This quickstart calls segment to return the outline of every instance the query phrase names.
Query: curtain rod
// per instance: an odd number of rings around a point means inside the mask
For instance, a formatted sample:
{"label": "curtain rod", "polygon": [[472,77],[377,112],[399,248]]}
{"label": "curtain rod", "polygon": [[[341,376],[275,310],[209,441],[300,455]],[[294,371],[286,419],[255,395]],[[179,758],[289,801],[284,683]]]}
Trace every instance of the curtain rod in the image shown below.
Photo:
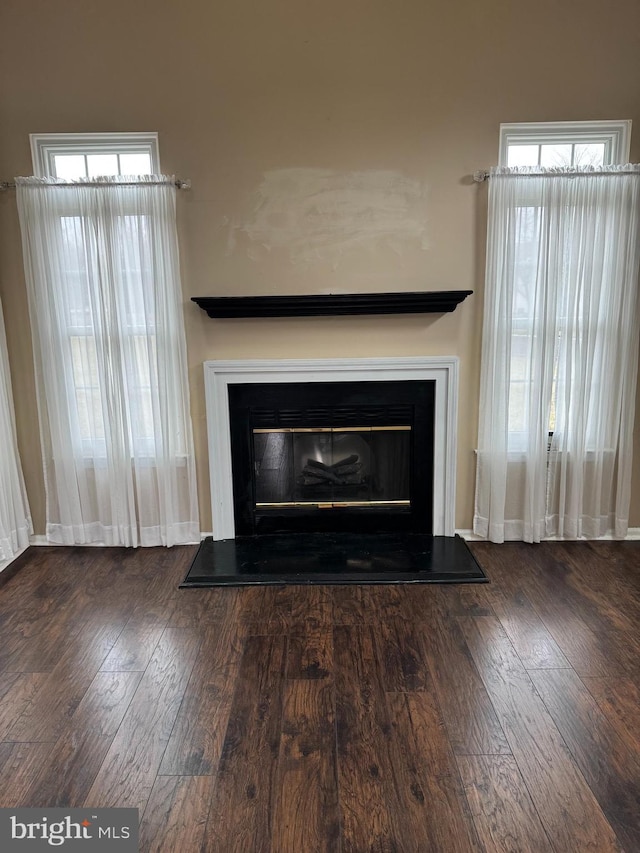
{"label": "curtain rod", "polygon": [[[104,181],[85,181],[87,182],[76,183],[72,182],[51,184],[53,186],[69,187],[86,186],[106,186],[110,185],[123,186],[163,185],[167,182],[161,181],[120,182],[113,183]],[[175,179],[174,184],[178,189],[183,190],[191,189],[191,179]],[[4,191],[17,188],[15,181],[0,181],[0,191]]]}
{"label": "curtain rod", "polygon": [[[622,169],[618,171],[597,171],[579,172],[571,171],[539,172],[530,172],[519,173],[515,172],[511,173],[498,175],[500,177],[562,177],[585,176],[623,175],[640,174],[639,170],[626,170]],[[474,182],[481,183],[492,177],[491,172],[480,170],[474,172],[472,177]]]}

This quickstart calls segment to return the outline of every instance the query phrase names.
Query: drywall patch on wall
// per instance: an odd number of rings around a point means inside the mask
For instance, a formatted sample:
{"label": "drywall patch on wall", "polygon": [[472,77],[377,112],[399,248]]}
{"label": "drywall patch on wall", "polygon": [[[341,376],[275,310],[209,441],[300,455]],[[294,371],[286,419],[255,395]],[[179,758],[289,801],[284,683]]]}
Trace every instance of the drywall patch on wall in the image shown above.
{"label": "drywall patch on wall", "polygon": [[329,261],[336,265],[346,252],[391,248],[400,255],[409,246],[427,249],[426,218],[426,185],[395,171],[364,171],[345,173],[325,169],[289,168],[267,172],[257,192],[257,202],[247,221],[230,225],[229,251],[240,249],[239,232],[246,234],[251,242],[247,250],[250,257],[257,259],[264,253],[277,248],[286,250],[293,264],[308,264],[318,260]]}

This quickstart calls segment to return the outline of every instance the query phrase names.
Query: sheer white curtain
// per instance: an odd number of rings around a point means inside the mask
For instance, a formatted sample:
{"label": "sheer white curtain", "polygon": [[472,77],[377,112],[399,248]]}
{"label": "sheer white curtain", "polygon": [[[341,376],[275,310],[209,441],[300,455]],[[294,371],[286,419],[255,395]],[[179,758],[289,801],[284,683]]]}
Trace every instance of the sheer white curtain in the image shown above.
{"label": "sheer white curtain", "polygon": [[535,542],[546,537],[596,537],[610,533],[624,538],[628,527],[634,410],[638,359],[640,234],[640,165],[591,170],[493,169],[490,176],[486,282],[481,373],[480,414],[474,532],[497,543],[512,538]]}
{"label": "sheer white curtain", "polygon": [[9,560],[29,544],[29,535],[33,532],[29,506],[24,483],[17,443],[11,382],[2,306],[0,302],[0,449],[0,518],[0,565]]}
{"label": "sheer white curtain", "polygon": [[32,329],[47,502],[47,539],[59,544],[166,545],[200,541],[178,251],[175,221],[175,188],[172,179],[147,176],[135,180],[115,178],[63,185],[50,179],[17,178],[17,192]]}

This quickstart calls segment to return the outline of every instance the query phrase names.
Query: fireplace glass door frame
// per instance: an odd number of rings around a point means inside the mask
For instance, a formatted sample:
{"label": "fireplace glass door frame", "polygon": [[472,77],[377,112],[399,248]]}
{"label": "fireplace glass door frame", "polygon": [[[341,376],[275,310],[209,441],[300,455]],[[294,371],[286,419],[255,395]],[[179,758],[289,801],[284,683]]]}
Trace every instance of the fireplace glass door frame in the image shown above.
{"label": "fireplace glass door frame", "polygon": [[[237,535],[276,533],[354,532],[393,532],[432,533],[435,381],[414,379],[401,381],[260,383],[237,384],[229,388],[235,530]],[[268,476],[266,492],[277,500],[261,501],[261,476]],[[263,439],[273,439],[266,447]],[[330,451],[336,445],[335,459]]]}

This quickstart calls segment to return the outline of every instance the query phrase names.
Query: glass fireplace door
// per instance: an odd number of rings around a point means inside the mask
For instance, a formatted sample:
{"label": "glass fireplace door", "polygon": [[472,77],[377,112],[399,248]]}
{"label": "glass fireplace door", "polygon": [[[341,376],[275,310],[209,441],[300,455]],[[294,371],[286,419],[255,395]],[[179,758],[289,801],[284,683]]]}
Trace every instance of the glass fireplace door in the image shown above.
{"label": "glass fireplace door", "polygon": [[407,425],[386,426],[253,429],[253,449],[255,472],[255,492],[256,510],[263,511],[300,507],[322,510],[356,507],[410,506],[411,426]]}

